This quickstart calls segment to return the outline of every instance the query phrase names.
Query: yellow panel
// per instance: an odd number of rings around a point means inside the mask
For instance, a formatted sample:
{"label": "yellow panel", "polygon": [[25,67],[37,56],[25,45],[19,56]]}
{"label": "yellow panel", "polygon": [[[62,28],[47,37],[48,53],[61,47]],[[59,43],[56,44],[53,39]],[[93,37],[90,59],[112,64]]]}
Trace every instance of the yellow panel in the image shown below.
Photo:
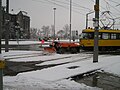
{"label": "yellow panel", "polygon": [[0,60],[0,69],[4,68],[5,66],[5,61]]}
{"label": "yellow panel", "polygon": [[99,45],[102,46],[120,46],[120,40],[99,40]]}
{"label": "yellow panel", "polygon": [[80,45],[87,46],[85,47],[92,46],[94,45],[94,41],[91,39],[92,40],[88,39],[90,40],[85,39],[83,40],[81,40]]}
{"label": "yellow panel", "polygon": [[[98,42],[99,46],[120,46],[120,40],[99,40],[99,44]],[[90,39],[89,40],[85,39],[80,41],[80,45],[87,46],[85,47],[94,46],[94,40]]]}
{"label": "yellow panel", "polygon": [[[100,32],[104,32],[115,33],[120,33],[120,30],[106,30],[102,29],[98,31]],[[85,29],[81,32],[94,32],[94,29]]]}

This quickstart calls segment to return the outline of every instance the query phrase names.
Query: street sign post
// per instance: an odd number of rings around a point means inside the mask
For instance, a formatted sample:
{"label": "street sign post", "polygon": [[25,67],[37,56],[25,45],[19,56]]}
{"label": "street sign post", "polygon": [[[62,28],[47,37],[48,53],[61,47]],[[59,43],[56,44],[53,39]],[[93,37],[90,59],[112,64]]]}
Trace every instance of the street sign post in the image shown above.
{"label": "street sign post", "polygon": [[3,90],[3,68],[5,67],[5,63],[4,59],[0,53],[0,90]]}
{"label": "street sign post", "polygon": [[98,40],[99,30],[98,32],[99,28],[99,0],[96,0],[96,2],[94,6],[95,14],[95,18],[93,19],[94,23],[95,30],[94,33],[94,50],[93,59],[93,63],[94,63],[98,62],[98,50],[99,52],[98,45]]}

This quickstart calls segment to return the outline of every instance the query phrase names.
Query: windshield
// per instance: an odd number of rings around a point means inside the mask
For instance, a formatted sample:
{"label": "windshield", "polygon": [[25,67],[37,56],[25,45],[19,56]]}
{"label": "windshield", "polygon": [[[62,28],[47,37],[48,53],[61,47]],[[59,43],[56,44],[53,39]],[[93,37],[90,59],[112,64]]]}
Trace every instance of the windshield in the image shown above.
{"label": "windshield", "polygon": [[80,39],[93,39],[94,38],[94,34],[92,33],[83,33],[80,35]]}

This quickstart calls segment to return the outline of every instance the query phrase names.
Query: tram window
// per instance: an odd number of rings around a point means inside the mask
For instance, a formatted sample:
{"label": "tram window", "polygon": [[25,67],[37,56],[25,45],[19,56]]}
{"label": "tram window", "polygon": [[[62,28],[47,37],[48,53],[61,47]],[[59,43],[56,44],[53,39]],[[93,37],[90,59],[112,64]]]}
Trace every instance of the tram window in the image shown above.
{"label": "tram window", "polygon": [[102,33],[99,33],[99,34],[98,38],[101,39],[102,39]]}
{"label": "tram window", "polygon": [[89,39],[93,39],[94,38],[94,34],[92,33],[88,33],[88,37]]}
{"label": "tram window", "polygon": [[116,34],[111,34],[111,39],[116,39]]}
{"label": "tram window", "polygon": [[94,34],[92,33],[82,33],[82,38],[85,39],[93,39],[94,38]]}
{"label": "tram window", "polygon": [[102,33],[102,39],[110,39],[110,34],[106,33]]}
{"label": "tram window", "polygon": [[116,39],[120,39],[120,34],[116,34]]}
{"label": "tram window", "polygon": [[88,39],[88,33],[82,33],[82,38],[84,39]]}

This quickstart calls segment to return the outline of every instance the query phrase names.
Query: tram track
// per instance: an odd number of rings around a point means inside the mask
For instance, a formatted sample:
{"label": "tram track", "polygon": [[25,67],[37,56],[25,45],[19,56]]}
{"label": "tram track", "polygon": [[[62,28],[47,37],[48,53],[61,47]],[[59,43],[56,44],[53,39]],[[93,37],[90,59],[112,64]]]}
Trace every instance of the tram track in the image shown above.
{"label": "tram track", "polygon": [[[39,53],[34,53],[23,55],[23,54],[19,56],[17,55],[13,57],[10,58],[10,56],[8,57],[6,57],[6,67],[4,71],[5,75],[17,75],[19,73],[31,71],[39,70],[52,67],[62,65],[68,64],[72,63],[79,62],[86,60],[90,60],[90,57],[91,59],[93,55],[92,52],[82,52],[80,53],[67,56],[54,58],[52,59],[50,58],[49,60],[49,58],[44,61],[45,60],[41,61],[43,60],[34,61],[24,62],[19,62],[9,61],[13,59],[17,59],[21,58],[20,59],[24,58],[28,58],[29,60],[29,56],[32,60],[32,57],[38,57],[43,56],[43,52],[42,54],[41,52]],[[51,63],[50,65],[50,61],[51,62],[60,62],[58,63]],[[42,64],[45,63],[49,63],[49,64],[43,65]],[[47,54],[47,55],[51,55],[52,57],[52,54]],[[79,58],[79,57],[83,57],[84,58]],[[41,64],[41,65],[37,65],[37,64]],[[46,55],[45,53],[44,56],[46,56]]]}
{"label": "tram track", "polygon": [[34,57],[41,56],[52,55],[50,53],[46,53],[40,52],[41,53],[36,53],[24,54],[16,55],[12,55],[4,56],[5,60],[16,59],[21,58],[25,58]]}
{"label": "tram track", "polygon": [[[40,64],[44,62],[59,61],[61,61],[61,58],[62,59],[65,59],[65,60],[62,60],[63,61],[65,61],[67,59],[71,58],[75,58],[77,56],[85,56],[83,55],[78,54],[78,55],[69,56],[61,57],[57,58],[59,57],[53,59],[49,59],[44,61],[40,61],[39,59],[39,61],[35,61],[23,62],[18,62],[10,61],[10,59],[16,59],[18,58],[18,57],[11,58],[10,57],[7,61],[6,59],[6,66],[4,70],[4,75],[17,75],[19,73],[31,71],[40,70],[46,68],[54,67],[55,66],[62,65],[70,63],[74,63],[75,62],[80,61],[80,59],[76,59],[73,61],[67,61],[62,63],[56,64],[44,65],[40,66],[36,66],[36,64]],[[19,58],[26,58],[29,56],[24,56],[26,57],[19,57]],[[35,56],[32,57],[40,56],[41,55],[36,55],[35,53]]]}
{"label": "tram track", "polygon": [[[93,55],[90,55],[84,56],[84,54],[80,55],[82,54],[78,54],[78,55],[66,57],[62,58],[58,58],[49,60],[47,60],[44,62],[42,62],[39,66],[39,64],[35,66],[40,67],[51,66],[55,66],[67,64],[78,62],[86,60],[90,60],[88,59],[92,58]],[[53,63],[59,60],[60,61],[62,62],[57,63]],[[78,58],[78,56],[80,57],[84,57],[82,58]],[[67,59],[71,59],[68,61],[66,59]],[[42,63],[46,63],[46,65],[44,64]],[[61,59],[62,59],[62,60],[61,61]],[[51,62],[52,62],[52,63],[51,64]],[[65,59],[65,60],[64,60],[64,59]]]}

